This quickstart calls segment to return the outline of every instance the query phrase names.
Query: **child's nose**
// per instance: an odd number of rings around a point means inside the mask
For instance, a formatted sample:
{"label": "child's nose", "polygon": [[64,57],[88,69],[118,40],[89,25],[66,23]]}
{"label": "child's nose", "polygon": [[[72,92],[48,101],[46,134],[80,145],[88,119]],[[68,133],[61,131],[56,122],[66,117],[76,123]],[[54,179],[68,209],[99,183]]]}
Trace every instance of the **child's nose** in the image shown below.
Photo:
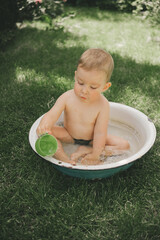
{"label": "child's nose", "polygon": [[82,88],[82,93],[86,94],[88,91],[87,85],[86,87],[85,84]]}

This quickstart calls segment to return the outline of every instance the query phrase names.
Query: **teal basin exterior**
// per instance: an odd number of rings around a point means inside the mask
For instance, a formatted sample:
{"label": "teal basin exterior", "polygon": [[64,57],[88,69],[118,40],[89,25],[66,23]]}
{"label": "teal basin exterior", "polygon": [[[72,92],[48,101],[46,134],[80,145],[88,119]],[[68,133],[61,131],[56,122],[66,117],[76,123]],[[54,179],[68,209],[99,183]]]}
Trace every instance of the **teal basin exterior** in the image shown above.
{"label": "teal basin exterior", "polygon": [[97,179],[106,178],[111,176],[119,172],[126,170],[134,164],[132,163],[131,163],[115,168],[108,169],[96,170],[87,170],[77,169],[69,168],[61,166],[55,165],[54,163],[54,167],[58,170],[62,172],[63,174],[68,175],[74,177],[88,179]]}

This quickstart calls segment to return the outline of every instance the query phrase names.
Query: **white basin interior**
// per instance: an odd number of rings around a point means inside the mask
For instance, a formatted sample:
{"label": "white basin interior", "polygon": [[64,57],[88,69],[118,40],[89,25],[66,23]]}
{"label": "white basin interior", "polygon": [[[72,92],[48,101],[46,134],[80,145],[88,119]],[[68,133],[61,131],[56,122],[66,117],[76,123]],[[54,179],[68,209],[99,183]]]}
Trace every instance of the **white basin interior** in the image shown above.
{"label": "white basin interior", "polygon": [[[121,104],[114,103],[110,103],[111,105],[110,119],[116,121],[118,121],[122,123],[127,126],[131,127],[137,136],[138,137],[139,147],[138,154],[142,153],[144,154],[150,149],[154,142],[156,137],[156,131],[155,127],[153,123],[146,115],[139,111],[135,109],[125,105]],[[142,155],[138,156],[141,157]]]}
{"label": "white basin interior", "polygon": [[[155,140],[156,136],[156,130],[154,125],[150,119],[146,115],[139,111],[135,109],[125,105],[117,103],[110,102],[110,117],[108,133],[114,135],[120,136],[124,138],[130,142],[131,149],[123,155],[115,157],[110,157],[106,158],[103,164],[98,165],[86,166],[79,164],[75,166],[68,163],[62,162],[52,157],[42,157],[45,159],[57,165],[65,167],[71,167],[74,169],[92,170],[109,169],[114,168],[128,164],[143,156],[152,146]],[[35,143],[37,139],[36,129],[42,116],[38,119],[37,119],[30,129],[29,138],[30,144],[35,152]],[[63,144],[65,151],[69,154],[77,149],[77,145]],[[58,121],[59,125],[63,120],[63,113]]]}

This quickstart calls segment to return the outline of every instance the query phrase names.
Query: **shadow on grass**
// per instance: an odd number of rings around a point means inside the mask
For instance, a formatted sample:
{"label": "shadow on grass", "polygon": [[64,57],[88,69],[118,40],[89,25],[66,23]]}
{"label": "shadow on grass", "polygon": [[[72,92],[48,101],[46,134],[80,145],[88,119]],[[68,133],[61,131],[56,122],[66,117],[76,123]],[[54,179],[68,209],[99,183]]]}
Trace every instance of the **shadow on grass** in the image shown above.
{"label": "shadow on grass", "polygon": [[[144,165],[142,159],[137,164],[127,171],[119,174],[108,179],[104,179],[100,181],[90,181],[75,179],[63,175],[53,168],[51,164],[38,157],[31,149],[28,142],[28,133],[31,126],[34,121],[51,107],[59,96],[73,85],[74,81],[74,73],[78,59],[85,49],[82,43],[86,37],[80,37],[68,32],[60,30],[56,31],[46,31],[30,28],[26,28],[17,32],[16,40],[8,50],[0,55],[1,64],[0,69],[1,112],[0,121],[1,142],[0,140],[2,172],[2,214],[2,239],[14,239],[12,238],[22,239],[25,233],[26,239],[32,238],[34,233],[36,238],[41,239],[49,225],[49,233],[58,233],[61,237],[63,228],[65,237],[67,233],[64,228],[63,220],[69,216],[68,223],[69,225],[71,220],[76,222],[78,218],[70,213],[74,210],[79,218],[79,224],[84,221],[84,215],[87,223],[93,219],[86,217],[92,215],[96,210],[98,216],[93,216],[94,220],[102,214],[101,209],[106,208],[106,212],[112,213],[117,202],[117,209],[123,208],[127,201],[137,202],[142,206],[140,200],[143,197],[144,191],[150,193],[150,189],[155,180],[155,187],[158,177],[158,173],[156,172],[158,155],[157,150],[153,149],[143,158],[146,160]],[[159,107],[158,101],[159,97],[159,66],[154,66],[147,64],[140,64],[127,57],[122,57],[118,54],[113,53],[115,68],[112,80],[112,87],[106,95],[109,101],[122,102],[145,112],[146,114],[152,112],[152,117],[155,122],[156,120]],[[66,41],[70,41],[70,46],[66,45]],[[113,224],[109,224],[105,229]],[[156,144],[158,150],[158,141]]]}
{"label": "shadow on grass", "polygon": [[[50,100],[50,96],[53,95],[55,100],[64,91],[68,89],[73,85],[74,79],[74,72],[76,68],[78,60],[81,54],[86,50],[83,46],[82,42],[85,42],[85,37],[80,37],[68,32],[64,32],[63,30],[53,31],[48,31],[38,30],[34,28],[26,28],[17,32],[17,40],[6,53],[2,53],[1,60],[2,63],[1,68],[1,88],[3,92],[7,94],[6,90],[9,83],[10,89],[13,85],[15,93],[20,86],[22,92],[23,87],[28,90],[23,97],[30,95],[30,98],[35,100],[34,93],[39,91],[42,98],[41,104],[43,104],[44,96],[47,102]],[[144,64],[138,63],[128,57],[121,57],[119,54],[111,53],[115,62],[115,69],[111,80],[112,82],[112,89],[105,95],[112,101],[127,100],[130,104],[128,93],[130,97],[137,96],[144,96],[149,97],[156,101],[159,96],[159,83],[158,85],[159,77],[160,67],[155,65],[155,66],[145,63]],[[14,90],[11,95],[16,101],[22,101],[18,99],[18,95],[14,96]],[[70,41],[69,46],[66,46],[66,41]],[[133,100],[133,106],[136,107],[136,105]],[[61,79],[59,82],[58,78]],[[13,103],[13,98],[11,102]]]}
{"label": "shadow on grass", "polygon": [[[83,46],[82,41],[85,41],[85,36],[80,38],[72,33],[66,32],[62,30],[54,31],[48,31],[38,30],[34,28],[24,28],[17,32],[16,40],[7,52],[2,53],[1,57],[1,81],[2,101],[1,126],[1,134],[5,137],[7,133],[5,129],[8,129],[10,142],[14,142],[14,137],[19,133],[19,138],[25,137],[26,131],[28,132],[30,124],[41,115],[45,112],[49,110],[59,96],[73,86],[74,82],[74,72],[76,68],[78,59],[82,53],[86,50]],[[135,61],[127,57],[121,57],[119,54],[111,53],[115,62],[115,67],[112,79],[112,88],[105,94],[110,101],[121,102],[137,108],[148,114],[152,112],[151,117],[156,119],[156,111],[158,111],[158,106],[157,102],[159,98],[159,77],[160,67],[147,64],[136,63]],[[70,46],[66,45],[66,41],[70,41]],[[23,128],[24,134],[20,134]],[[26,123],[27,128],[24,127]]]}
{"label": "shadow on grass", "polygon": [[[28,132],[33,122],[41,115],[50,109],[60,95],[72,87],[74,83],[74,72],[76,68],[78,59],[82,53],[86,50],[80,42],[85,41],[85,37],[80,38],[72,33],[66,32],[62,30],[54,31],[48,31],[38,30],[34,28],[25,28],[17,32],[16,40],[7,52],[2,53],[1,58],[1,101],[2,105],[1,116],[1,134],[2,138],[1,145],[3,151],[2,155],[13,153],[12,157],[15,159],[15,152],[23,156],[22,145],[25,150],[28,140]],[[151,118],[156,122],[156,113],[159,110],[157,102],[159,98],[159,75],[160,67],[147,64],[140,64],[127,57],[122,57],[118,54],[112,53],[115,63],[115,68],[112,79],[112,87],[105,95],[110,101],[119,102],[135,107],[147,114],[151,114]],[[65,45],[67,40],[71,42],[69,46]],[[31,153],[31,149],[27,149],[26,154]]]}

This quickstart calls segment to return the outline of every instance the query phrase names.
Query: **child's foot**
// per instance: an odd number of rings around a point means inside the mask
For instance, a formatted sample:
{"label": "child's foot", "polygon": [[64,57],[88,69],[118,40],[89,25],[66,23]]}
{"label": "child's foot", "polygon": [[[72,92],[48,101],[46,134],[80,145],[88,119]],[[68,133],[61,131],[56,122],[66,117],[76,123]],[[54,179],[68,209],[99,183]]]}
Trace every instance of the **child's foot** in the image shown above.
{"label": "child's foot", "polygon": [[88,166],[86,165],[97,165],[102,164],[102,160],[101,162],[99,159],[95,161],[96,160],[93,160],[89,159],[91,160],[86,160],[82,159],[81,162],[81,164]]}
{"label": "child's foot", "polygon": [[103,157],[104,155],[109,157],[110,156],[114,156],[121,155],[125,153],[126,153],[127,150],[123,150],[117,149],[113,146],[114,147],[110,146],[106,146],[103,152],[102,153]]}
{"label": "child's foot", "polygon": [[81,146],[77,149],[77,151],[71,154],[71,160],[77,162],[80,158],[89,153],[93,150],[92,149],[91,147]]}
{"label": "child's foot", "polygon": [[70,159],[64,151],[62,147],[62,145],[60,141],[58,140],[57,139],[58,144],[58,148],[54,156],[57,160],[61,160],[60,161],[69,163],[73,165],[77,164],[76,163],[74,160]]}
{"label": "child's foot", "polygon": [[60,154],[58,157],[54,155],[53,157],[60,161],[69,163],[73,165],[76,165],[76,162],[73,160],[69,159],[69,157],[65,155],[61,156],[63,155],[60,156]]}
{"label": "child's foot", "polygon": [[68,157],[67,154],[62,150],[64,149],[58,149],[54,156],[52,156],[58,160],[63,161],[61,162],[66,162],[71,164],[74,165],[76,164],[76,162]]}

